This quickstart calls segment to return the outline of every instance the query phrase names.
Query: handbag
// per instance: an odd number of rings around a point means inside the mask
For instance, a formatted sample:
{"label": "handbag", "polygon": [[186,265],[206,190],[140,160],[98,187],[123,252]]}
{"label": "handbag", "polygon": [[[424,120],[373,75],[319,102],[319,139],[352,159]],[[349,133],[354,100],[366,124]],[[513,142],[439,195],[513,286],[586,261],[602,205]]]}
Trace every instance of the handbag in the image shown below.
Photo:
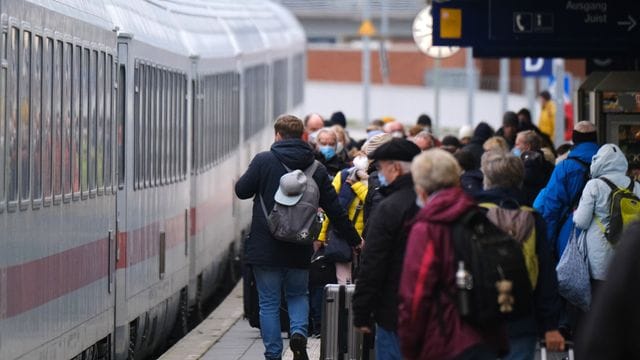
{"label": "handbag", "polygon": [[[353,255],[353,249],[346,241],[339,237],[337,232],[333,228],[329,230],[327,238],[328,241],[326,246],[325,255],[328,261],[340,263],[347,263],[352,261]],[[361,201],[357,206],[353,217],[351,221],[354,225],[363,206]]]}
{"label": "handbag", "polygon": [[591,302],[591,295],[590,272],[586,249],[586,240],[587,230],[582,231],[577,235],[577,231],[574,224],[569,241],[556,268],[558,280],[558,288],[559,294],[569,302],[585,312],[589,310]]}
{"label": "handbag", "polygon": [[327,284],[332,284],[337,282],[335,264],[326,260],[325,255],[326,247],[322,246],[312,255],[309,272],[309,284],[311,287],[318,286],[323,286]]}

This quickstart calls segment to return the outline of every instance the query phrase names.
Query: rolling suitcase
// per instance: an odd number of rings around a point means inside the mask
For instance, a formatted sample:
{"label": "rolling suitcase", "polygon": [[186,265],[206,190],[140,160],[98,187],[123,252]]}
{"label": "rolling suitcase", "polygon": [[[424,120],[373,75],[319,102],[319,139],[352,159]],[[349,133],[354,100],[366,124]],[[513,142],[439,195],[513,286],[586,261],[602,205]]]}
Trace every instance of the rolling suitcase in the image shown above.
{"label": "rolling suitcase", "polygon": [[540,345],[540,360],[575,360],[573,348],[573,343],[569,341],[565,341],[565,352],[549,352],[547,351],[545,342],[541,340]]}
{"label": "rolling suitcase", "polygon": [[373,360],[373,343],[371,335],[364,335],[356,331],[353,325],[353,317],[351,309],[352,305],[352,297],[355,289],[355,285],[344,285],[330,284],[325,286],[322,319],[321,355],[321,359],[326,360]]}

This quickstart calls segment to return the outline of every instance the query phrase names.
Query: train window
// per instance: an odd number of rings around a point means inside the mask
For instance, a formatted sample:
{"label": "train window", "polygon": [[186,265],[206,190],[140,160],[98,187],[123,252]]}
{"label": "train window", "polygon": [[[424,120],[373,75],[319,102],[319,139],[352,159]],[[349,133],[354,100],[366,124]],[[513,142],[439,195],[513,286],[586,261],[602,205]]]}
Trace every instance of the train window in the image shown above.
{"label": "train window", "polygon": [[104,143],[105,139],[104,134],[104,122],[105,118],[104,111],[105,104],[104,89],[105,84],[104,79],[105,53],[101,50],[98,54],[97,79],[97,87],[96,91],[97,101],[97,133],[96,131],[97,141],[96,156],[97,160],[96,177],[96,186],[97,186],[99,196],[104,190],[104,168],[105,164],[104,159]]}
{"label": "train window", "polygon": [[65,43],[63,58],[62,105],[62,118],[63,122],[62,135],[62,172],[61,172],[64,191],[64,200],[67,201],[71,199],[72,189],[71,160],[71,131],[72,127],[71,118],[72,99],[71,94],[71,85],[73,46],[71,43]]}
{"label": "train window", "polygon": [[168,156],[168,125],[167,127],[168,119],[168,111],[167,107],[168,103],[167,99],[168,89],[168,71],[163,69],[162,73],[161,102],[161,123],[160,127],[162,132],[161,139],[161,143],[162,147],[161,152],[161,183],[166,184],[168,179],[167,174],[168,166],[167,162]]}
{"label": "train window", "polygon": [[19,124],[18,128],[19,146],[19,175],[21,207],[23,210],[28,204],[26,201],[30,200],[30,171],[31,165],[30,132],[31,132],[30,111],[31,68],[32,62],[31,53],[32,43],[31,32],[24,30],[22,40],[22,54],[20,64],[20,74],[18,90],[19,92]]}
{"label": "train window", "polygon": [[212,77],[205,77],[205,120],[206,132],[204,140],[206,158],[205,159],[205,170],[208,170],[212,161],[213,147],[215,140],[213,132],[214,131],[213,127],[214,123],[213,112],[213,108],[215,104],[215,98],[213,98],[214,89],[213,88],[213,81]]}
{"label": "train window", "polygon": [[45,205],[49,205],[52,199],[52,169],[51,165],[52,151],[52,133],[51,129],[52,123],[52,114],[51,110],[52,104],[52,92],[53,74],[52,70],[54,53],[53,50],[53,40],[47,37],[44,46],[43,76],[42,83],[42,127],[41,131],[42,135],[42,187]]}
{"label": "train window", "polygon": [[6,178],[8,183],[6,196],[9,210],[15,209],[17,204],[18,192],[18,116],[18,109],[19,105],[18,94],[19,45],[19,40],[20,30],[12,26],[9,42],[9,65],[8,88],[11,93],[8,97],[8,105],[7,103],[8,112],[6,128],[6,149],[7,153]]}
{"label": "train window", "polygon": [[81,64],[82,48],[79,46],[75,46],[73,53],[72,80],[72,113],[71,148],[72,172],[71,176],[73,197],[77,199],[80,194],[81,189],[80,186],[81,150],[80,146],[81,132],[81,79]]}
{"label": "train window", "polygon": [[82,61],[81,72],[81,112],[80,143],[81,187],[82,196],[85,197],[88,191],[88,151],[89,144],[88,140],[89,126],[89,57],[89,49],[83,49],[81,63]]}
{"label": "train window", "polygon": [[176,138],[177,142],[176,149],[176,171],[179,181],[183,180],[182,173],[182,118],[182,103],[183,95],[183,74],[177,74],[176,79],[176,134],[177,134]]}
{"label": "train window", "polygon": [[96,106],[97,100],[96,96],[97,80],[97,51],[93,50],[90,53],[89,82],[89,159],[88,163],[89,179],[89,189],[92,195],[96,188],[96,166],[97,128],[97,111]]}
{"label": "train window", "polygon": [[240,141],[240,84],[241,86],[240,79],[240,74],[235,72],[234,77],[234,92],[233,109],[233,113],[232,120],[234,123],[235,128],[234,141],[234,148],[238,145]]}
{"label": "train window", "polygon": [[151,133],[153,116],[152,105],[153,103],[152,98],[153,72],[151,67],[145,66],[145,77],[146,81],[145,90],[145,101],[147,110],[145,119],[143,135],[145,139],[146,149],[143,155],[145,164],[145,187],[151,186],[152,182],[151,172],[152,166],[152,159],[151,155],[152,147],[152,131]]}
{"label": "train window", "polygon": [[176,156],[176,122],[177,118],[176,109],[176,84],[177,86],[176,77],[176,72],[170,73],[169,98],[168,105],[170,109],[169,114],[170,124],[169,122],[170,130],[170,139],[169,137],[170,145],[170,152],[169,165],[170,163],[169,171],[171,183],[173,183],[176,181],[175,162]]}
{"label": "train window", "polygon": [[62,184],[61,167],[62,161],[61,157],[62,145],[62,115],[61,111],[62,99],[62,83],[63,45],[63,41],[55,41],[54,46],[53,72],[52,95],[52,148],[52,171],[54,203],[58,203],[61,199],[62,191]]}
{"label": "train window", "polygon": [[287,86],[288,82],[287,69],[287,59],[282,59],[275,62],[273,68],[273,81],[272,85],[273,97],[273,114],[272,118],[274,119],[287,111],[288,88]]}
{"label": "train window", "polygon": [[158,109],[159,95],[159,80],[158,78],[159,72],[157,68],[153,66],[152,71],[152,84],[151,88],[152,104],[152,114],[150,127],[151,129],[151,175],[151,186],[154,186],[158,184],[157,180],[159,171],[158,170],[158,151],[159,147],[158,142],[158,121],[159,113]]}
{"label": "train window", "polygon": [[[0,212],[4,211],[5,201],[5,129],[6,119],[5,121],[6,111],[5,103],[7,94],[6,90],[7,76],[7,66],[0,66]],[[1,32],[0,45],[1,52],[0,57],[3,61],[7,61],[8,37],[6,30],[5,32]]]}
{"label": "train window", "polygon": [[157,153],[156,162],[157,166],[156,171],[156,185],[160,185],[163,184],[163,174],[164,166],[163,162],[164,158],[164,125],[163,127],[165,113],[164,110],[164,101],[163,97],[164,91],[164,71],[158,67],[157,74],[158,74],[157,91],[157,118],[156,129]]}
{"label": "train window", "polygon": [[118,186],[121,190],[124,186],[125,178],[125,136],[126,138],[125,129],[125,122],[126,88],[126,72],[124,66],[120,66],[118,76],[118,86],[116,94],[118,99],[117,112],[117,128],[116,132],[118,148],[117,170],[118,178]]}
{"label": "train window", "polygon": [[104,69],[105,73],[104,88],[105,103],[104,108],[105,112],[104,119],[105,117],[104,133],[105,138],[104,161],[104,185],[107,192],[111,190],[112,184],[112,143],[113,139],[112,132],[113,132],[112,99],[113,77],[112,79],[113,58],[111,54],[106,54],[106,61]]}
{"label": "train window", "polygon": [[141,176],[140,165],[141,161],[142,135],[141,127],[142,125],[143,108],[141,105],[143,101],[142,94],[144,90],[141,85],[144,83],[144,65],[137,62],[136,61],[134,73],[134,114],[133,119],[135,144],[134,145],[134,152],[133,156],[134,160],[134,182],[133,184],[134,190],[140,189],[140,180]]}
{"label": "train window", "polygon": [[293,59],[292,78],[293,83],[291,92],[292,94],[292,106],[299,106],[304,100],[304,91],[305,73],[304,54],[296,54]]}
{"label": "train window", "polygon": [[33,54],[33,64],[31,96],[32,101],[31,103],[32,107],[31,111],[32,117],[32,135],[31,139],[33,152],[32,172],[33,176],[33,192],[32,197],[34,201],[34,207],[40,206],[42,198],[42,138],[41,134],[42,124],[41,100],[42,96],[42,58],[43,54],[42,49],[42,36],[34,35]]}

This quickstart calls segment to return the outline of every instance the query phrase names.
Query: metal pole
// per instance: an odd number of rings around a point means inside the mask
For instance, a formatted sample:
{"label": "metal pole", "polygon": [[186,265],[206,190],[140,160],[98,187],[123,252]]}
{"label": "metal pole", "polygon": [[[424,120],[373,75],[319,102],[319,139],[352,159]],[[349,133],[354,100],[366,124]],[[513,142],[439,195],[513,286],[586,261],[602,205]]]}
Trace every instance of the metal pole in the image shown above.
{"label": "metal pole", "polygon": [[564,99],[564,82],[565,72],[563,59],[556,59],[554,62],[554,74],[556,81],[555,95],[556,109],[556,114],[554,130],[554,142],[555,146],[559,146],[565,142],[564,137],[565,122]]}
{"label": "metal pole", "polygon": [[499,77],[499,89],[501,100],[501,107],[502,113],[500,116],[506,112],[508,108],[509,79],[509,58],[500,58]]}
{"label": "metal pole", "polygon": [[382,80],[385,85],[388,83],[389,79],[388,55],[387,53],[386,44],[389,34],[389,24],[387,4],[387,0],[380,0],[381,12],[381,26],[379,50]]}
{"label": "metal pole", "polygon": [[[363,96],[363,122],[366,127],[369,123],[369,117],[370,85],[371,81],[370,76],[371,71],[370,56],[370,36],[363,36],[362,65]],[[370,7],[370,0],[363,0],[363,21],[370,20],[371,16]]]}
{"label": "metal pole", "polygon": [[434,134],[439,135],[440,105],[440,59],[436,58],[434,61],[434,120],[433,124],[434,126]]}
{"label": "metal pole", "polygon": [[474,122],[474,106],[475,84],[475,79],[473,57],[473,51],[471,47],[465,49],[466,57],[466,65],[467,87],[467,105],[468,109],[467,116],[467,124],[472,127]]}
{"label": "metal pole", "polygon": [[536,103],[535,79],[534,77],[533,77],[525,77],[525,92],[528,102],[528,109],[533,113],[535,109]]}

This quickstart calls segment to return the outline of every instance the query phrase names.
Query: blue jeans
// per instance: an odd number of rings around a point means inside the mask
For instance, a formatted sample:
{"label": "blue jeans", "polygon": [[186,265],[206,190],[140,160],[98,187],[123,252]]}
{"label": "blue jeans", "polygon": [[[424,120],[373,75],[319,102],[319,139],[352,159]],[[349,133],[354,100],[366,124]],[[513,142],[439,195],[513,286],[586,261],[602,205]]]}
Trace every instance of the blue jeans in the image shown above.
{"label": "blue jeans", "polygon": [[388,331],[376,324],[375,345],[375,356],[376,360],[402,360],[398,337],[396,332]]}
{"label": "blue jeans", "polygon": [[283,268],[279,267],[254,266],[253,269],[257,287],[259,299],[261,334],[265,348],[265,358],[281,358],[283,350],[280,323],[280,313],[281,295],[284,287],[290,321],[290,334],[298,333],[307,337],[308,318],[309,314],[308,289],[308,270]]}
{"label": "blue jeans", "polygon": [[536,336],[523,336],[519,337],[509,337],[510,353],[501,359],[505,360],[534,360],[535,355],[537,340]]}

